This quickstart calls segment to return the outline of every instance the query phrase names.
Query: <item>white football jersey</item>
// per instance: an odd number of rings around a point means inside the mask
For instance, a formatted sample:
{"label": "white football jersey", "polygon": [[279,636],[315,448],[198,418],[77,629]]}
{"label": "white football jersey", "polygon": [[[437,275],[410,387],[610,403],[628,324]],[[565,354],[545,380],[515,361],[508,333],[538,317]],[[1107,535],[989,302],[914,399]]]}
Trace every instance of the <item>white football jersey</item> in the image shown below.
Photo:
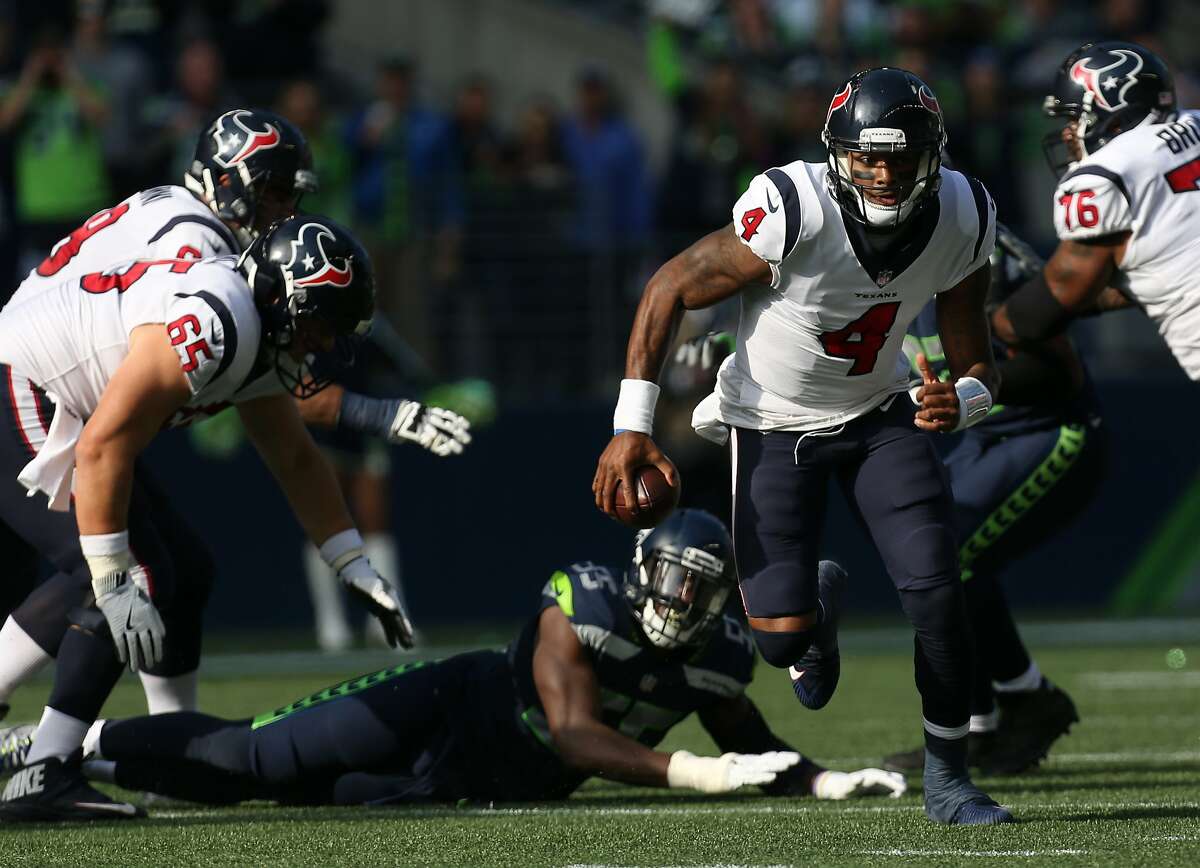
{"label": "white football jersey", "polygon": [[78,418],[87,419],[94,411],[105,388],[129,351],[129,333],[141,324],[164,323],[193,396],[171,423],[187,423],[227,404],[284,389],[273,369],[254,371],[259,352],[261,322],[246,281],[236,269],[234,256],[205,260],[137,260],[58,284],[9,303],[0,313],[0,360],[50,394],[57,404],[69,408]]}
{"label": "white football jersey", "polygon": [[113,207],[98,212],[53,247],[46,259],[30,272],[18,288],[9,303],[19,303],[31,294],[134,259],[196,259],[235,254],[240,252],[232,232],[194,195],[181,186],[162,186],[141,191]]}
{"label": "white football jersey", "polygon": [[1176,121],[1139,126],[1120,135],[1072,167],[1060,182],[1054,196],[1054,222],[1060,240],[1081,240],[1125,232],[1131,232],[1120,268],[1112,281],[1139,302],[1157,326],[1180,365],[1193,380],[1200,380],[1200,111],[1182,111]]}
{"label": "white football jersey", "polygon": [[[937,205],[931,203],[911,219],[919,222],[910,240],[881,259],[846,229],[840,207],[825,187],[826,164],[798,162],[757,175],[733,208],[733,232],[772,268],[772,283],[743,289],[736,351],[719,370],[716,391],[705,403],[722,423],[753,429],[812,430],[848,421],[865,413],[908,386],[908,363],[901,350],[906,329],[929,299],[986,265],[995,241],[995,209],[990,197],[980,182],[944,167]],[[693,423],[702,431],[703,412],[699,407]]]}

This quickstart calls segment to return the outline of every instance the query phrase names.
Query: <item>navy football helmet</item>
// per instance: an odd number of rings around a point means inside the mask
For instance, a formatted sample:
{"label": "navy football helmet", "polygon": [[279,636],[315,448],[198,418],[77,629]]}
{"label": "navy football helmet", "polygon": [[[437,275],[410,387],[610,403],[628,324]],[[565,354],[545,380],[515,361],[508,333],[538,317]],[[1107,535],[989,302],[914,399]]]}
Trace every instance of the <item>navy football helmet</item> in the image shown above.
{"label": "navy football helmet", "polygon": [[1061,175],[1070,164],[1100,149],[1118,135],[1144,123],[1158,123],[1169,119],[1176,109],[1176,98],[1172,75],[1166,65],[1156,54],[1136,44],[1117,41],[1084,44],[1069,55],[1059,69],[1052,93],[1044,98],[1043,109],[1048,117],[1068,119],[1069,134],[1061,128],[1043,138],[1043,149],[1052,171]]}
{"label": "navy football helmet", "polygon": [[325,217],[300,214],[276,223],[256,238],[238,260],[238,267],[249,284],[263,324],[263,348],[274,353],[276,371],[294,396],[303,398],[315,394],[330,383],[340,366],[324,359],[318,370],[314,366],[318,352],[335,355],[344,366],[352,359],[355,344],[368,333],[374,309],[374,273],[368,253],[349,231]]}
{"label": "navy football helmet", "polygon": [[[936,197],[940,186],[941,151],[947,140],[940,106],[931,89],[915,75],[903,69],[882,67],[859,72],[847,81],[834,96],[830,104],[822,137],[827,149],[828,170],[826,180],[829,191],[846,214],[858,222],[881,228],[898,226]],[[855,183],[851,173],[850,153],[898,152],[911,153],[915,158],[915,174],[890,188],[869,188],[875,193],[895,195],[896,201],[892,206],[879,204],[867,198],[864,186]]]}
{"label": "navy football helmet", "polygon": [[695,509],[681,509],[655,528],[641,531],[636,538],[633,560],[626,577],[625,595],[633,614],[650,643],[659,648],[671,649],[702,644],[721,615],[728,597],[736,582],[732,542],[724,525],[710,513]]}
{"label": "navy football helmet", "polygon": [[317,179],[312,167],[311,153],[305,137],[293,124],[275,113],[257,109],[236,109],[222,113],[210,123],[200,135],[192,163],[184,178],[185,186],[213,210],[216,215],[232,229],[244,250],[267,225],[295,212],[303,193],[317,191]]}

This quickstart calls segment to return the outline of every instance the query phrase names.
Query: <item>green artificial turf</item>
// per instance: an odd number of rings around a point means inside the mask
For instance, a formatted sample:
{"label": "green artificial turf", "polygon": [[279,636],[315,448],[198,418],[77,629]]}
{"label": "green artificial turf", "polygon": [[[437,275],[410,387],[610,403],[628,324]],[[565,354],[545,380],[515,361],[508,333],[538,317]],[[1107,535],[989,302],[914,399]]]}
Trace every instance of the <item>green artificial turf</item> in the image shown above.
{"label": "green artificial turf", "polygon": [[[1038,771],[1018,777],[977,779],[979,784],[1023,822],[1006,827],[952,828],[934,826],[922,814],[918,781],[901,800],[877,798],[838,803],[766,798],[753,793],[710,797],[592,782],[568,801],[559,804],[394,809],[283,809],[260,804],[222,809],[150,804],[150,820],[89,826],[0,827],[0,863],[5,866],[282,865],[816,865],[1200,865],[1200,646],[1185,647],[1186,663],[1176,653],[1169,667],[1167,645],[1053,648],[1038,653],[1042,670],[1073,694],[1083,719]],[[784,675],[761,665],[751,693],[778,734],[817,760],[843,770],[878,764],[885,753],[920,743],[920,718],[908,650],[858,650],[845,653],[840,691],[825,711],[808,713],[797,704]],[[278,706],[339,679],[328,674],[299,673],[209,677],[201,683],[200,703],[207,712],[241,717]],[[105,710],[109,716],[136,713],[144,707],[136,681],[126,678]],[[36,718],[47,689],[41,681],[18,695],[10,721]],[[714,751],[698,724],[689,720],[662,747]],[[245,672],[258,664],[247,657]]]}

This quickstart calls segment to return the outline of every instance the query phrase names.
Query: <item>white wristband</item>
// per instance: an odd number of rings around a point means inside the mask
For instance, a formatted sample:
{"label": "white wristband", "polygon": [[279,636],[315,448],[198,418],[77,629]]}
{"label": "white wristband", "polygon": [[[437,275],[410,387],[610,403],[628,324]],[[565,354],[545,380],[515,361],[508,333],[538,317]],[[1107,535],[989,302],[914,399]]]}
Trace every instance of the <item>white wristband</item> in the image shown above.
{"label": "white wristband", "polygon": [[959,422],[953,430],[958,431],[968,428],[986,418],[993,406],[993,401],[991,393],[981,381],[973,377],[963,377],[956,380],[955,387],[959,404]]}
{"label": "white wristband", "polygon": [[364,556],[364,543],[357,529],[351,528],[333,535],[320,546],[319,551],[322,558],[335,573],[339,573],[347,564],[360,557]]}
{"label": "white wristband", "polygon": [[652,431],[654,413],[657,400],[660,393],[660,387],[653,382],[635,379],[622,379],[618,401],[614,411],[613,424],[614,432],[634,431],[649,435]]}
{"label": "white wristband", "polygon": [[695,762],[699,758],[689,751],[679,750],[671,754],[667,772],[667,782],[669,788],[698,788],[698,776],[700,763]]}
{"label": "white wristband", "polygon": [[129,532],[125,531],[106,534],[84,535],[79,536],[81,551],[87,563],[93,580],[100,578],[109,574],[127,571],[138,565],[129,548]]}

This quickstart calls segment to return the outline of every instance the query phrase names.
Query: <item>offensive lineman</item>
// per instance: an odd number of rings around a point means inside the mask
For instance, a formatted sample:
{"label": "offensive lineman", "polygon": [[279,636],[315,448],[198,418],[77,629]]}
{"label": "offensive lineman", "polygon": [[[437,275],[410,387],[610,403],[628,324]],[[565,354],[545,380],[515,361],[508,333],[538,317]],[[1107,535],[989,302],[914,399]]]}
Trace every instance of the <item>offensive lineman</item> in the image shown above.
{"label": "offensive lineman", "polygon": [[[24,776],[0,796],[0,817],[15,821],[118,818],[139,815],[136,806],[111,800],[86,784],[73,757],[126,662],[135,671],[162,661],[165,613],[189,601],[171,599],[177,583],[174,556],[160,527],[177,523],[168,499],[142,484],[136,457],[164,425],[185,424],[208,404],[232,402],[304,529],[345,583],[382,622],[391,643],[411,644],[411,628],[392,587],[363,556],[362,541],[342,502],[335,477],[304,427],[291,395],[316,387],[308,359],[365,330],[373,313],[374,285],[369,257],[349,232],[320,217],[294,217],[276,224],[254,241],[241,258],[137,260],[16,299],[0,313],[0,382],[7,390],[0,433],[0,468],[12,481],[0,489],[0,517],[19,556],[33,549],[95,596],[70,612],[71,625],[61,640],[55,683],[27,756]],[[190,487],[205,484],[181,468],[171,482],[171,498],[185,500]],[[50,510],[26,492],[47,494]]]}
{"label": "offensive lineman", "polygon": [[1123,301],[1111,287],[1125,294],[1124,304],[1137,303],[1155,323],[1178,362],[1191,379],[1200,381],[1200,296],[1195,279],[1200,270],[1200,194],[1200,147],[1200,111],[1177,109],[1173,79],[1165,63],[1151,51],[1132,43],[1110,41],[1085,44],[1070,54],[1060,67],[1053,93],[1044,99],[1045,114],[1066,119],[1063,128],[1044,141],[1048,160],[1056,173],[1065,170],[1053,197],[1054,223],[1060,242],[1043,271],[1014,293],[992,316],[993,330],[1005,342],[1039,341],[1062,332],[1073,318],[1120,307]]}
{"label": "offensive lineman", "polygon": [[[612,440],[600,458],[592,489],[598,507],[612,516],[617,486],[635,503],[628,483],[637,467],[654,463],[673,481],[676,469],[650,438],[658,378],[673,331],[685,309],[703,308],[742,292],[737,351],[721,366],[715,392],[698,407],[692,422],[699,432],[723,443],[730,429],[734,472],[733,533],[742,598],[756,642],[767,663],[790,670],[797,696],[806,707],[821,708],[831,696],[841,667],[835,638],[839,581],[818,581],[818,552],[827,484],[835,476],[881,554],[916,632],[916,680],[922,699],[926,752],[924,772],[926,814],[938,823],[963,824],[1011,822],[1013,817],[970,783],[966,760],[971,660],[947,483],[932,445],[920,431],[956,431],[986,417],[998,384],[984,312],[995,229],[994,207],[982,184],[939,165],[945,134],[940,108],[930,88],[905,70],[882,68],[857,73],[833,97],[825,124],[828,165],[799,162],[758,175],[735,206],[733,228],[712,233],[664,265],[646,287],[632,330]],[[914,408],[905,396],[907,364],[901,352],[905,328],[936,292],[939,327],[952,381],[925,380]]]}
{"label": "offensive lineman", "polygon": [[[88,219],[81,227],[58,243],[41,264],[31,271],[9,302],[10,307],[61,284],[133,259],[191,259],[238,254],[271,224],[296,212],[301,196],[318,188],[308,144],[298,129],[280,115],[257,109],[235,109],[221,113],[202,131],[183,186],[163,186],[142,191]],[[206,544],[183,522],[163,520],[159,525],[177,568],[180,591],[189,601],[171,609],[185,621],[167,624],[169,637],[163,661],[139,672],[150,713],[196,708],[196,673],[201,651],[200,615],[213,580],[212,558]],[[467,423],[456,414],[404,400],[381,400],[350,392],[335,384],[320,392],[297,397],[302,418],[310,425],[381,434],[394,443],[416,442],[438,455],[460,452],[470,440]],[[4,716],[11,693],[57,655],[70,608],[78,604],[81,588],[73,578],[61,572],[34,589],[9,616],[0,630],[0,719]],[[190,408],[191,422],[224,410],[228,403],[216,402]],[[8,581],[31,588],[37,573],[36,563],[28,564]],[[143,472],[142,485],[155,485]]]}
{"label": "offensive lineman", "polygon": [[[715,794],[758,783],[770,795],[811,795],[825,799],[887,794],[897,798],[906,790],[902,776],[872,768],[846,773],[826,770],[800,755],[771,732],[746,692],[755,658],[752,642],[737,622],[721,613],[735,583],[729,534],[715,517],[698,510],[679,510],[655,530],[640,533],[623,584],[618,573],[587,561],[554,573],[543,589],[538,611],[506,651],[476,651],[433,663],[410,663],[348,681],[249,720],[229,721],[190,712],[97,723],[88,738],[89,771],[125,786],[193,800],[225,803],[262,797],[292,803],[381,804],[436,800],[523,801],[565,798],[591,775],[643,786],[684,787]],[[724,755],[720,758],[654,751],[669,730],[695,712]],[[826,561],[822,570],[841,569]]]}

